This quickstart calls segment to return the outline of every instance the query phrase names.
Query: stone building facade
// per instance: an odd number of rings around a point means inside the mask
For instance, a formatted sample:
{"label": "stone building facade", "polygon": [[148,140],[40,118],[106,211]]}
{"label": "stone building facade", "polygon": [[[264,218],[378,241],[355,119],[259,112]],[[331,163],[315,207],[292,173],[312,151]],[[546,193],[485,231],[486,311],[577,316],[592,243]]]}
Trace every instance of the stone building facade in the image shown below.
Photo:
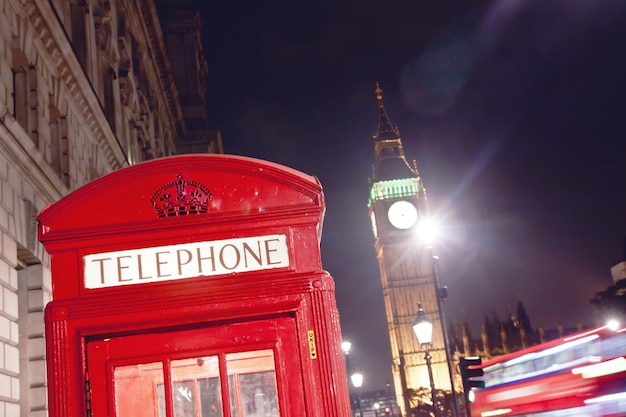
{"label": "stone building facade", "polygon": [[[161,23],[154,0],[0,0],[0,417],[47,416],[46,372],[43,311],[51,296],[49,258],[37,238],[36,216],[44,207],[94,179],[123,167],[150,159],[185,152],[221,152],[220,132],[207,128],[204,107],[206,64],[202,52],[199,16],[193,13],[167,13],[169,21]],[[185,47],[175,47],[173,55],[168,55],[168,46],[177,43]],[[159,7],[167,8],[168,2],[162,2]]]}

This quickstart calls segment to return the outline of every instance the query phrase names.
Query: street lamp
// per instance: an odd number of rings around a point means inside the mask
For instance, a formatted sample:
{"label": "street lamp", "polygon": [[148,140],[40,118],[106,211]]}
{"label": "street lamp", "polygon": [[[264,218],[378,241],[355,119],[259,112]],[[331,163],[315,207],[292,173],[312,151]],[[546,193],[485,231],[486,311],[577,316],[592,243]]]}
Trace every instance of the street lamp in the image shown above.
{"label": "street lamp", "polygon": [[363,416],[362,415],[361,405],[360,390],[361,387],[363,382],[363,375],[359,372],[357,371],[355,366],[355,372],[351,375],[351,379],[357,393],[357,408],[359,413],[359,417]]}
{"label": "street lamp", "polygon": [[432,322],[427,319],[425,314],[421,307],[421,303],[418,303],[418,311],[416,321],[413,327],[413,329],[420,345],[425,351],[425,358],[428,370],[431,394],[432,399],[434,416],[439,417],[439,411],[438,407],[431,363],[431,358],[429,348],[432,342],[432,334],[433,326]]}
{"label": "street lamp", "polygon": [[433,279],[436,295],[437,304],[439,313],[440,324],[442,329],[444,349],[448,370],[453,401],[454,416],[459,417],[459,413],[457,395],[455,387],[452,363],[449,345],[447,329],[443,305],[443,300],[447,298],[447,287],[440,287],[437,264],[438,256],[434,255],[432,244],[438,233],[438,229],[436,223],[431,219],[424,219],[420,224],[419,232],[427,247],[430,260]]}
{"label": "street lamp", "polygon": [[349,358],[349,354],[351,347],[351,342],[347,341],[343,341],[341,344],[341,347],[344,353],[346,361],[346,366],[349,373],[350,371]]}

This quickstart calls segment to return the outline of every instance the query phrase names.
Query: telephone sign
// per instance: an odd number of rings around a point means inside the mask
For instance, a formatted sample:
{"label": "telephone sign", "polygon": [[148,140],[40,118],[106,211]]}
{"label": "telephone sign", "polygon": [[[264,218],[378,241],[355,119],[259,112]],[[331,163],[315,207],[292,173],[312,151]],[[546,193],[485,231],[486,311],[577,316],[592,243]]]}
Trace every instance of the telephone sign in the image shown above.
{"label": "telephone sign", "polygon": [[45,321],[46,327],[49,413],[51,417],[303,417],[349,417],[350,405],[332,277],[322,269],[319,247],[325,205],[322,189],[316,178],[289,168],[257,159],[225,155],[186,155],[153,160],[114,172],[80,188],[39,213],[39,237],[50,256],[54,299],[46,306]]}
{"label": "telephone sign", "polygon": [[286,235],[256,236],[248,238],[231,239],[209,242],[202,242],[111,252],[83,256],[84,268],[85,288],[99,288],[112,286],[138,284],[151,282],[231,273],[236,272],[256,271],[289,266],[289,260]]}

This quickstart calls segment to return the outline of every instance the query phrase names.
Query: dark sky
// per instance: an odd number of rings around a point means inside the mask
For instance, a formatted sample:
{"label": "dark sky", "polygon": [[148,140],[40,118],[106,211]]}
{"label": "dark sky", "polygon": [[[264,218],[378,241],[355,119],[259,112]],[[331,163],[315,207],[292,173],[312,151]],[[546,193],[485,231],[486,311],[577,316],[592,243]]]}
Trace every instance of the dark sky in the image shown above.
{"label": "dark sky", "polygon": [[610,267],[624,259],[626,220],[626,0],[451,0],[443,1],[403,0],[319,0],[315,2],[241,1],[210,1],[203,11],[205,52],[209,63],[209,124],[222,130],[225,152],[270,160],[318,177],[324,188],[327,206],[321,250],[324,267],[334,276],[343,335],[353,343],[352,360],[365,375],[364,389],[383,388],[390,375],[391,361],[379,273],[367,209],[368,184],[374,160],[373,135],[378,120],[374,84],[380,82],[388,115],[399,127],[408,160],[416,160],[428,192],[430,207],[443,226],[443,237],[437,245],[441,269],[441,283],[450,287],[445,310],[448,320],[467,319],[477,336],[485,315],[495,311],[503,320],[521,299],[534,326],[574,326],[578,320],[591,324],[596,320],[588,299],[611,283]]}

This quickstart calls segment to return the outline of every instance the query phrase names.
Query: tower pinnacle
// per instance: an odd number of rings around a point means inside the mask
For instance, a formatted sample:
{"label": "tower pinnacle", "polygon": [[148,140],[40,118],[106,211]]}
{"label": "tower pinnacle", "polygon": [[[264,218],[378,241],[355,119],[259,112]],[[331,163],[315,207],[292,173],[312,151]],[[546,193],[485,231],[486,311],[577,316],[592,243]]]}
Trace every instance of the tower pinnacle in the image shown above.
{"label": "tower pinnacle", "polygon": [[378,82],[376,82],[376,88],[375,90],[379,104],[379,106],[382,106],[382,90]]}
{"label": "tower pinnacle", "polygon": [[418,176],[417,171],[412,168],[405,158],[401,140],[398,128],[391,123],[384,107],[382,96],[382,89],[377,81],[375,91],[378,104],[378,123],[377,130],[373,137],[374,139],[376,161],[374,171],[374,181],[402,178],[413,178]]}
{"label": "tower pinnacle", "polygon": [[378,141],[379,140],[400,139],[399,131],[397,127],[392,125],[386,112],[383,101],[382,92],[383,91],[380,87],[379,83],[377,81],[375,91],[378,103],[379,114],[378,115],[378,125],[376,134],[374,135],[374,139]]}

